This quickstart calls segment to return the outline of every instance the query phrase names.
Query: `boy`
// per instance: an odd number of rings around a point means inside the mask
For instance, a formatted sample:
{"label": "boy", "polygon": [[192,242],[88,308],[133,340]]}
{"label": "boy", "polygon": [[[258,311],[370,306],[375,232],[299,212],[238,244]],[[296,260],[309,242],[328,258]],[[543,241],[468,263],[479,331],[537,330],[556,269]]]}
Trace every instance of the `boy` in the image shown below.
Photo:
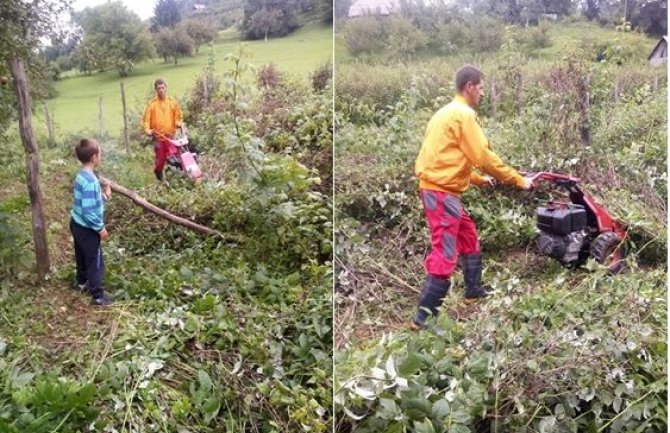
{"label": "boy", "polygon": [[107,306],[113,303],[112,298],[106,294],[103,288],[104,264],[101,246],[101,241],[108,236],[104,223],[104,203],[111,195],[111,188],[107,184],[102,192],[100,183],[93,170],[100,165],[102,157],[100,145],[94,140],[85,138],[81,140],[75,148],[76,157],[82,162],[82,167],[77,174],[74,183],[74,201],[71,213],[70,227],[74,241],[76,264],[76,278],[79,288],[83,291],[87,291],[92,297],[91,305]]}

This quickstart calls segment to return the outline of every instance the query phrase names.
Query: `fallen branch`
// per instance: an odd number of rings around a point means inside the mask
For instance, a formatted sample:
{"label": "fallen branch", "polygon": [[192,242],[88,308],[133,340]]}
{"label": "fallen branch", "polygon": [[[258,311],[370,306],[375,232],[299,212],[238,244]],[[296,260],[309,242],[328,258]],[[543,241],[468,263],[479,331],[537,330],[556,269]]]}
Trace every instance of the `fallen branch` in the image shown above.
{"label": "fallen branch", "polygon": [[162,218],[174,223],[182,226],[199,233],[211,236],[220,237],[228,241],[236,242],[240,241],[238,237],[224,234],[218,231],[196,223],[187,219],[177,216],[158,207],[147,201],[134,191],[128,189],[102,176],[98,176],[102,184],[108,184],[112,190],[131,199],[136,204],[148,211]]}

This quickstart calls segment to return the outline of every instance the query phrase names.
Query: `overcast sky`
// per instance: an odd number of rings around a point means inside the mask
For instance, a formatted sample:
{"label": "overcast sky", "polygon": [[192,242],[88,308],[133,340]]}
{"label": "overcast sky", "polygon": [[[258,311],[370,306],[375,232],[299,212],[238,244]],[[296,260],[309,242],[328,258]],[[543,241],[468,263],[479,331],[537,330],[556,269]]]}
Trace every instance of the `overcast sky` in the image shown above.
{"label": "overcast sky", "polygon": [[[130,10],[139,16],[143,21],[153,16],[153,11],[156,1],[157,0],[119,0]],[[72,6],[75,11],[79,11],[87,7],[91,7],[106,3],[109,0],[73,0]]]}

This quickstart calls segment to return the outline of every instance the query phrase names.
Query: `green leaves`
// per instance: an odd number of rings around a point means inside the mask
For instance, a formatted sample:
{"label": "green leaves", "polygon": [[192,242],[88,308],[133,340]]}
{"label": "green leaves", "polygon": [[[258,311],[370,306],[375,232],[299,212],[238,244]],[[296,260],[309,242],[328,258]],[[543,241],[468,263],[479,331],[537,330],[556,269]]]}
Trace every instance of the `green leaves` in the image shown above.
{"label": "green leaves", "polygon": [[422,365],[422,360],[417,354],[413,352],[409,352],[406,357],[400,361],[397,367],[398,374],[402,377],[408,377],[413,375],[418,372]]}

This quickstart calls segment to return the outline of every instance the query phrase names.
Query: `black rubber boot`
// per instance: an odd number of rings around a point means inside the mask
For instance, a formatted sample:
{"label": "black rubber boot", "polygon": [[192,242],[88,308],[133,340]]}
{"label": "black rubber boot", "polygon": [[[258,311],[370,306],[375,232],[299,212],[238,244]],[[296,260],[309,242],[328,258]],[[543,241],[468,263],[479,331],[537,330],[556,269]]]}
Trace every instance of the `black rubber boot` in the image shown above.
{"label": "black rubber boot", "polygon": [[158,181],[163,181],[163,171],[155,170],[154,172]]}
{"label": "black rubber boot", "polygon": [[441,305],[450,288],[450,280],[447,278],[441,278],[430,275],[427,275],[419,300],[419,307],[416,315],[414,319],[414,325],[420,328],[425,328],[425,322],[429,315],[436,317],[438,316],[438,309]]}
{"label": "black rubber boot", "polygon": [[482,272],[482,261],[481,254],[471,254],[467,255],[462,255],[461,257],[465,289],[465,299],[471,301],[481,298],[486,298],[491,290],[490,287],[482,286],[481,282]]}

